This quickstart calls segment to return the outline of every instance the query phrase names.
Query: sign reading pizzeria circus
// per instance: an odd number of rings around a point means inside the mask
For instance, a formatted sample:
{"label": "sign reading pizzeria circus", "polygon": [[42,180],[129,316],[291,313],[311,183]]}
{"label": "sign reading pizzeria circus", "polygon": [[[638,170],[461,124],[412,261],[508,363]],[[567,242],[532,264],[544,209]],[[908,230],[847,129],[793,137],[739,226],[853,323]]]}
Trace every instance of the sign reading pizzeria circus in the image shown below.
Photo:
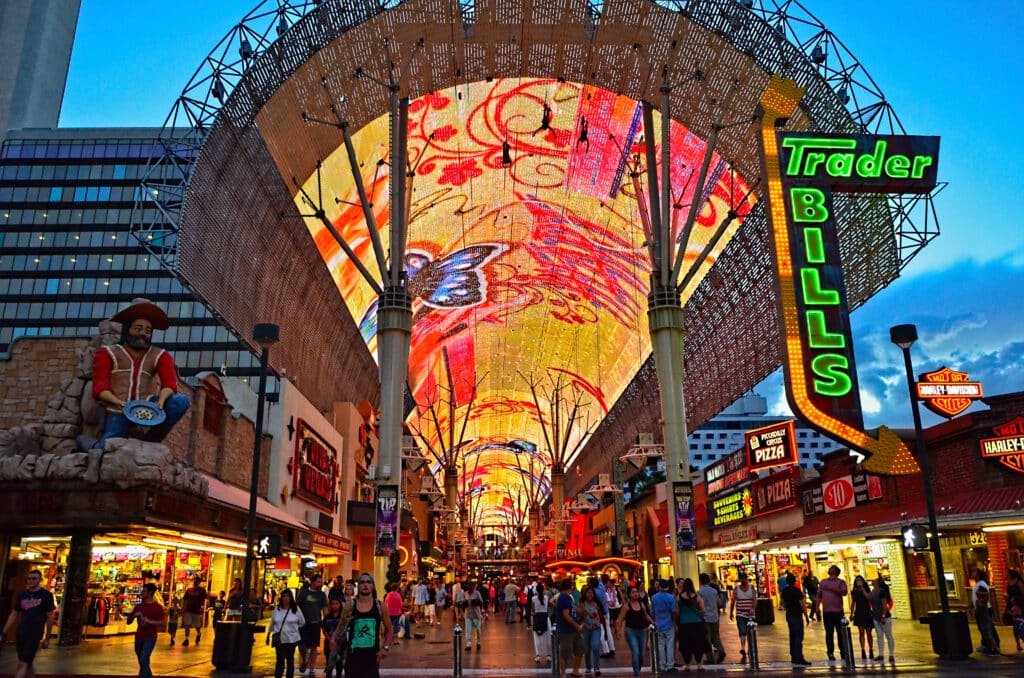
{"label": "sign reading pizzeria circus", "polygon": [[748,431],[745,435],[749,471],[753,472],[796,463],[798,459],[796,440],[795,422],[792,420]]}
{"label": "sign reading pizzeria circus", "polygon": [[727,455],[704,470],[706,492],[709,497],[729,488],[737,485],[749,478],[749,471],[747,467],[747,455],[745,449],[739,449]]}
{"label": "sign reading pizzeria circus", "polygon": [[303,420],[298,419],[295,454],[292,463],[294,494],[306,501],[333,513],[337,499],[337,487],[339,476],[339,466],[337,458],[337,451]]}

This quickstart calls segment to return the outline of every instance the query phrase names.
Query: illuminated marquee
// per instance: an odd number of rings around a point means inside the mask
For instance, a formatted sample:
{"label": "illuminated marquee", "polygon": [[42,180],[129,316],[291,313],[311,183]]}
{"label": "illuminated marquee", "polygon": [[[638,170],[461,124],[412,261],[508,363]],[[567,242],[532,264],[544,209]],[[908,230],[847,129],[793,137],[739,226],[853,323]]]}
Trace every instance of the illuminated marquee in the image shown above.
{"label": "illuminated marquee", "polygon": [[992,428],[997,437],[980,440],[980,447],[983,458],[997,460],[1005,466],[1019,473],[1024,473],[1024,417],[1018,417],[1012,421]]}
{"label": "illuminated marquee", "polygon": [[931,411],[941,416],[951,418],[965,411],[973,401],[982,397],[982,388],[980,382],[971,382],[967,373],[954,370],[947,367],[943,367],[938,370],[920,375],[917,385],[917,398]]}
{"label": "illuminated marquee", "polygon": [[796,108],[805,91],[776,75],[760,101],[763,111],[761,134],[772,237],[778,284],[787,398],[792,409],[813,428],[868,455],[863,467],[876,472],[900,475],[919,472],[918,464],[901,440],[887,428],[880,427],[877,439],[864,433],[847,303],[831,192],[926,193],[935,188],[939,139],[932,137],[827,134],[779,131]]}
{"label": "illuminated marquee", "polygon": [[794,420],[747,431],[745,434],[748,468],[752,472],[768,469],[798,462],[795,425]]}
{"label": "illuminated marquee", "polygon": [[303,420],[299,418],[297,430],[295,453],[292,463],[294,494],[304,500],[332,513],[336,508],[339,471],[336,450],[321,437]]}

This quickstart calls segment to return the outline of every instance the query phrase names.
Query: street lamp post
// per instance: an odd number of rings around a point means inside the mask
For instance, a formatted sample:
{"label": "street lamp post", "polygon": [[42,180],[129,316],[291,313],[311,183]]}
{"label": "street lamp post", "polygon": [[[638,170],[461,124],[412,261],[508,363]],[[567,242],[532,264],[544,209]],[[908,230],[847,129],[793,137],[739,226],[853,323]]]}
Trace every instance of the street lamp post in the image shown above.
{"label": "street lamp post", "polygon": [[902,349],[903,354],[916,438],[915,445],[918,460],[923,476],[923,485],[930,533],[929,546],[935,560],[941,611],[941,622],[945,638],[947,655],[952,656],[965,656],[964,650],[959,647],[955,626],[950,614],[949,599],[940,544],[929,463],[924,433],[922,427],[915,379],[911,360],[910,349],[918,337],[916,325],[905,324],[890,327],[890,340]]}
{"label": "street lamp post", "polygon": [[[253,339],[261,347],[257,405],[248,514],[246,535],[247,543],[244,565],[244,592],[245,610],[250,606],[252,593],[252,573],[256,523],[263,426],[266,395],[266,385],[270,347],[279,340],[279,328],[276,324],[261,323],[254,326]],[[244,618],[254,623],[250,615],[246,614]]]}

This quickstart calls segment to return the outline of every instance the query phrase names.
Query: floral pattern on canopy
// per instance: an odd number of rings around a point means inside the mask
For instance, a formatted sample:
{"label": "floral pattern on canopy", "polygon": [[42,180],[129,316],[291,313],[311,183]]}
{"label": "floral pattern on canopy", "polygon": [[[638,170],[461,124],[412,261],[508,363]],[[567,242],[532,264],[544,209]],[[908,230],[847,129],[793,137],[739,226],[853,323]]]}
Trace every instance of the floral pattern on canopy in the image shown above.
{"label": "floral pattern on canopy", "polygon": [[[644,134],[638,102],[599,88],[545,79],[516,79],[474,83],[422,96],[410,103],[409,156],[414,173],[406,263],[414,316],[408,382],[417,405],[406,421],[438,448],[437,427],[428,417],[428,405],[452,398],[458,423],[470,408],[460,452],[460,494],[474,499],[473,520],[478,524],[524,521],[523,480],[550,488],[550,455],[541,426],[548,411],[546,402],[537,410],[527,381],[558,374],[586,399],[582,417],[569,449],[606,414],[651,352],[645,314],[650,265],[640,204],[646,202],[646,176],[633,176],[644,161]],[[683,293],[684,303],[752,207],[748,182],[715,154],[684,260],[684,269],[701,266]],[[340,147],[322,162],[321,175],[308,177],[302,188],[316,196],[317,181],[338,200],[323,200],[333,224],[369,269],[374,271],[372,247],[344,148]],[[376,352],[376,296],[319,220],[307,218],[307,226],[370,350]],[[384,115],[352,135],[385,248],[388,241],[388,118]],[[680,237],[706,147],[705,141],[674,121],[671,126],[672,233]],[[703,262],[696,260],[731,208],[739,214]],[[439,429],[448,440],[448,402],[437,408]],[[301,193],[295,197],[301,211],[309,212]],[[660,116],[655,116],[655,138],[660,139]]]}

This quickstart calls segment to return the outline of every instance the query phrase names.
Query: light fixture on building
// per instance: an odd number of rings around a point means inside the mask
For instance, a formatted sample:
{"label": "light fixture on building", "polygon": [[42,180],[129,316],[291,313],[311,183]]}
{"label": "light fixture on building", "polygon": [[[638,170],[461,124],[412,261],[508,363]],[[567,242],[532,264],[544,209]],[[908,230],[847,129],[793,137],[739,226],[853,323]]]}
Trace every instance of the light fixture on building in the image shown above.
{"label": "light fixture on building", "polygon": [[1017,531],[1024,531],[1024,523],[1019,523],[1013,524],[987,526],[982,528],[982,531],[988,533],[1008,532]]}

